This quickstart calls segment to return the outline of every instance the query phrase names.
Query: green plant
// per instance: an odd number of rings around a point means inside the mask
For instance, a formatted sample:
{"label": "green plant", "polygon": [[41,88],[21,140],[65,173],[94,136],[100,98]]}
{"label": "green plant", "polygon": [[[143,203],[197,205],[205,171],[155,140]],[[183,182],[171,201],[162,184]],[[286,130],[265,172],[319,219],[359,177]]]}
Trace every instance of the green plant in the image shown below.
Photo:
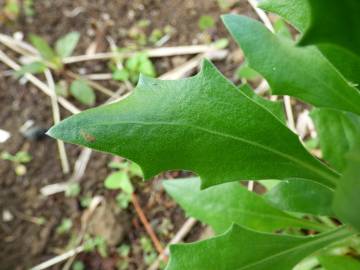
{"label": "green plant", "polygon": [[31,43],[38,51],[40,55],[40,59],[36,61],[23,66],[17,73],[18,76],[21,76],[28,72],[33,74],[40,73],[44,71],[47,66],[57,71],[61,70],[63,68],[62,59],[63,59],[71,55],[76,47],[80,37],[80,34],[77,32],[70,32],[56,41],[54,49],[52,48],[46,40],[39,36],[32,34],[29,37]]}
{"label": "green plant", "polygon": [[61,223],[57,226],[56,231],[57,234],[63,234],[68,233],[71,229],[73,225],[72,220],[69,218],[66,218],[62,219]]}
{"label": "green plant", "polygon": [[[204,61],[200,74],[184,80],[162,81],[142,76],[134,93],[123,101],[89,110],[65,120],[50,130],[49,134],[56,138],[125,157],[139,163],[147,180],[162,171],[176,168],[189,170],[198,174],[200,178],[166,181],[164,185],[169,194],[192,216],[213,227],[217,235],[213,238],[190,244],[172,245],[168,269],[237,269],[262,270],[315,269],[322,265],[328,269],[346,265],[351,269],[358,269],[360,218],[360,169],[360,95],[358,87],[360,79],[360,33],[359,0],[350,0],[340,3],[334,0],[267,0],[262,2],[262,8],[278,14],[299,31],[298,41],[293,41],[284,29],[274,34],[258,21],[243,16],[227,15],[223,17],[224,24],[242,48],[249,66],[267,80],[274,94],[293,96],[316,107],[312,113],[316,126],[321,149],[326,163],[312,156],[292,131],[286,127],[280,105],[255,95],[248,85],[236,86],[222,75],[209,61]],[[235,181],[251,179],[269,187],[266,195],[256,195]]]}
{"label": "green plant", "polygon": [[73,263],[72,268],[72,270],[84,270],[85,268],[85,266],[83,262],[78,260],[77,260]]}
{"label": "green plant", "polygon": [[90,106],[92,106],[95,104],[96,98],[94,91],[88,84],[85,80],[79,79],[73,81],[70,86],[70,92],[77,100],[83,104]]}
{"label": "green plant", "polygon": [[84,247],[84,251],[87,252],[94,252],[95,250],[104,258],[108,257],[108,246],[105,239],[104,238],[100,236],[96,236],[92,237],[88,235],[85,236]]}
{"label": "green plant", "polygon": [[[32,62],[21,67],[15,74],[18,77],[22,76],[27,73],[36,74],[43,73],[47,68],[51,68],[56,71],[60,71],[64,68],[62,59],[71,56],[77,45],[81,35],[77,32],[70,32],[56,41],[53,49],[46,40],[39,36],[32,34],[29,37],[32,44],[40,54],[40,59]],[[56,93],[61,96],[67,97],[69,92],[78,101],[85,105],[92,106],[95,104],[96,98],[94,91],[84,79],[75,79],[70,86],[70,91],[68,91],[68,87],[66,81],[61,81],[56,84],[55,89]]]}
{"label": "green plant", "polygon": [[[17,20],[21,12],[21,5],[19,0],[6,0],[3,9],[4,14],[11,20]],[[33,0],[24,0],[22,4],[23,10],[25,15],[29,17],[33,16],[34,14],[33,4]]]}
{"label": "green plant", "polygon": [[23,164],[29,163],[32,159],[32,157],[28,152],[22,151],[17,152],[15,155],[13,155],[5,151],[1,153],[0,158],[0,159],[7,160],[12,162],[14,166],[14,170],[17,175],[22,176],[26,174],[27,170],[25,165]]}
{"label": "green plant", "polygon": [[70,197],[76,197],[80,194],[81,190],[80,184],[77,182],[70,182],[67,187],[65,191],[65,196]]}
{"label": "green plant", "polygon": [[117,248],[117,252],[118,254],[121,258],[119,260],[117,264],[117,269],[120,270],[124,270],[129,269],[129,256],[131,249],[131,247],[130,246],[126,244],[123,244]]}
{"label": "green plant", "polygon": [[215,23],[215,21],[212,16],[206,15],[202,15],[199,20],[198,23],[198,27],[199,25],[200,30],[204,31],[209,29],[210,28],[214,27]]}
{"label": "green plant", "polygon": [[105,180],[104,184],[107,189],[114,190],[121,190],[121,192],[116,196],[116,200],[117,204],[120,208],[126,209],[131,201],[131,196],[134,191],[134,188],[131,182],[131,177],[135,176],[142,177],[142,172],[138,165],[132,162],[110,162],[109,167],[119,170],[108,176]]}
{"label": "green plant", "polygon": [[121,81],[128,81],[129,80],[133,82],[137,82],[140,74],[143,74],[151,77],[155,77],[156,75],[155,67],[146,53],[140,52],[135,54],[129,58],[125,60],[121,59],[121,58],[117,60],[117,65],[115,69],[114,67],[113,74],[113,79]]}
{"label": "green plant", "polygon": [[140,239],[140,244],[143,251],[143,255],[144,261],[146,265],[150,265],[156,260],[157,256],[157,254],[153,247],[151,240],[147,237],[143,236]]}

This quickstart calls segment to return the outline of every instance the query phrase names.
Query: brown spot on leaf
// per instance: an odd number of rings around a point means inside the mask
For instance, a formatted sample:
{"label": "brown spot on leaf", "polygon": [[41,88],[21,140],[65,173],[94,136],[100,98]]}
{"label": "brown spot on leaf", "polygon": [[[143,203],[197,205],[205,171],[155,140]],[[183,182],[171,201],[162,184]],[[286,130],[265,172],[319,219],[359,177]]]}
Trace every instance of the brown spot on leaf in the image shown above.
{"label": "brown spot on leaf", "polygon": [[80,133],[83,138],[88,142],[95,142],[96,140],[96,138],[92,135],[89,133],[85,131],[81,130]]}

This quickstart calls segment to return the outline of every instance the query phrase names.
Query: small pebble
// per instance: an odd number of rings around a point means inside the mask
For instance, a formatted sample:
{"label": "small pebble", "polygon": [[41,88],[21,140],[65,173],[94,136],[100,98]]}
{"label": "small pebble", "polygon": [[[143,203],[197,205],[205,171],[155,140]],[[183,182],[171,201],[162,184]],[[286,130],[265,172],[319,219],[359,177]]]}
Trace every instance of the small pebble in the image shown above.
{"label": "small pebble", "polygon": [[12,221],[14,217],[12,213],[8,210],[5,209],[4,211],[3,209],[2,218],[4,222],[8,222]]}
{"label": "small pebble", "polygon": [[11,134],[5,130],[1,129],[0,130],[0,143],[3,143],[7,141],[11,136]]}

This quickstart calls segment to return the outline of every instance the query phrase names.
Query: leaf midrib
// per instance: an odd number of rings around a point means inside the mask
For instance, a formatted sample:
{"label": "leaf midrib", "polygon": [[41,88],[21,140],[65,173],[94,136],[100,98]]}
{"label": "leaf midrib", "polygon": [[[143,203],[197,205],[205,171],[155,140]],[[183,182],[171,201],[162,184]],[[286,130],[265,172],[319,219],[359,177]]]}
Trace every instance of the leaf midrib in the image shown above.
{"label": "leaf midrib", "polygon": [[287,154],[272,148],[253,141],[248,140],[241,137],[209,129],[199,126],[188,124],[171,122],[161,121],[156,122],[152,121],[144,122],[146,121],[118,121],[114,122],[108,123],[103,123],[88,125],[88,127],[95,126],[111,126],[115,124],[124,124],[145,125],[149,125],[147,126],[156,125],[175,126],[200,130],[210,134],[219,136],[235,140],[257,147],[261,148],[269,152],[294,162],[303,167],[312,171],[318,175],[328,180],[333,183],[337,183],[336,182],[335,178],[322,171],[317,168]]}

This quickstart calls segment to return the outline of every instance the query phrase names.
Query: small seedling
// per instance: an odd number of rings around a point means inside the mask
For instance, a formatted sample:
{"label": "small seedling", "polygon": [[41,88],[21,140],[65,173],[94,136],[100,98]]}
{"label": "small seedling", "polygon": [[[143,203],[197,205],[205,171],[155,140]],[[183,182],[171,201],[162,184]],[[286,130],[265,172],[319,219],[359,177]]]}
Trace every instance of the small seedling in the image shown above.
{"label": "small seedling", "polygon": [[65,219],[62,219],[61,223],[57,226],[56,231],[57,234],[64,234],[68,233],[71,229],[73,225],[72,220],[68,218],[63,218]]}
{"label": "small seedling", "polygon": [[16,20],[18,17],[20,13],[20,6],[18,2],[18,0],[6,0],[5,5],[3,9],[3,11],[7,18],[8,18],[11,20]]}
{"label": "small seedling", "polygon": [[121,246],[117,248],[117,252],[119,256],[124,257],[128,257],[130,253],[130,249],[131,249],[129,245],[125,244],[122,244]]}
{"label": "small seedling", "polygon": [[28,152],[22,151],[17,152],[15,155],[13,155],[5,151],[6,152],[2,152],[0,156],[1,159],[10,161],[13,163],[15,172],[18,176],[22,176],[26,174],[27,170],[26,166],[23,164],[29,163],[32,159],[31,155]]}
{"label": "small seedling", "polygon": [[65,196],[70,197],[76,197],[80,194],[81,190],[80,184],[76,182],[73,182],[69,183],[65,191]]}
{"label": "small seedling", "polygon": [[206,15],[202,15],[199,20],[198,25],[201,31],[204,31],[209,29],[215,26],[215,21],[212,16]]}
{"label": "small seedling", "polygon": [[127,208],[131,199],[131,195],[134,191],[134,188],[131,182],[130,178],[134,176],[142,177],[142,173],[140,168],[137,164],[128,162],[122,162],[124,163],[116,162],[111,162],[108,166],[119,171],[113,173],[106,178],[104,184],[107,189],[116,190],[122,190],[116,197],[116,201],[118,206],[123,209]]}
{"label": "small seedling", "polygon": [[80,36],[79,32],[71,32],[57,40],[55,44],[55,49],[52,48],[46,40],[39,36],[32,34],[29,37],[31,43],[38,51],[40,55],[40,60],[35,61],[25,65],[21,67],[21,69],[16,72],[16,76],[22,76],[26,73],[30,73],[35,74],[42,73],[47,68],[51,68],[55,70],[55,71],[59,71],[63,69],[62,59],[66,58],[72,54],[79,40]]}
{"label": "small seedling", "polygon": [[6,18],[13,21],[17,20],[21,12],[22,7],[25,15],[26,16],[30,17],[34,15],[33,4],[33,0],[24,0],[21,8],[20,0],[6,0],[5,3],[3,10],[2,10]]}
{"label": "small seedling", "polygon": [[121,68],[115,68],[113,72],[113,80],[125,81],[129,80],[135,84],[138,80],[140,73],[147,76],[151,77],[155,77],[156,75],[155,67],[146,53],[136,53],[131,57],[124,62],[120,60],[120,64]]}
{"label": "small seedling", "polygon": [[78,260],[77,260],[73,263],[72,268],[72,270],[85,270],[85,266],[83,262]]}
{"label": "small seedling", "polygon": [[237,3],[238,3],[238,0],[217,0],[218,4],[221,9],[225,11],[229,9]]}
{"label": "small seedling", "polygon": [[140,244],[142,248],[143,252],[144,261],[147,266],[151,265],[156,259],[157,258],[157,254],[154,248],[153,247],[151,240],[147,237],[146,236],[142,236],[140,239]]}
{"label": "small seedling", "polygon": [[173,229],[174,229],[174,225],[173,224],[169,218],[163,218],[160,224],[157,229],[157,230],[161,235],[168,236]]}
{"label": "small seedling", "polygon": [[80,80],[77,80],[73,81],[70,87],[70,93],[80,102],[85,105],[92,106],[95,104],[96,98],[94,91],[88,84],[85,80],[78,79]]}
{"label": "small seedling", "polygon": [[90,206],[92,199],[92,197],[88,195],[84,195],[86,196],[82,196],[80,199],[80,203],[81,207],[86,208]]}
{"label": "small seedling", "polygon": [[153,44],[155,44],[164,36],[164,32],[160,29],[154,29],[151,33],[149,38],[149,42]]}
{"label": "small seedling", "polygon": [[84,247],[84,251],[87,252],[92,252],[96,250],[100,255],[104,258],[108,257],[108,247],[106,241],[103,237],[99,236],[92,237],[88,235],[85,236]]}

